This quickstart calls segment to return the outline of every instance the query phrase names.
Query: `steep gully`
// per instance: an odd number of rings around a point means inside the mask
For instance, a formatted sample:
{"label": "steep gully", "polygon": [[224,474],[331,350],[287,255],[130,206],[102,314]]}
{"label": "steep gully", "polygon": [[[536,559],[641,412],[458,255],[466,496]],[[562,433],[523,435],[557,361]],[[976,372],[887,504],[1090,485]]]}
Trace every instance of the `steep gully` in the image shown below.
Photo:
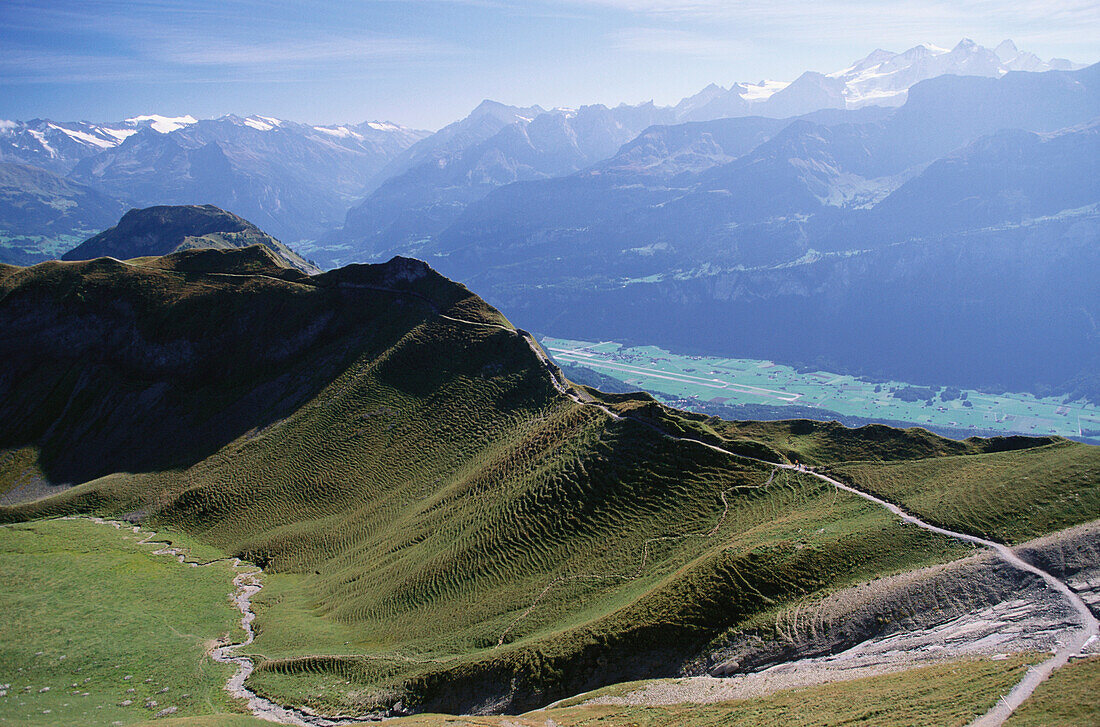
{"label": "steep gully", "polygon": [[[957,540],[993,550],[997,556],[1015,568],[1037,576],[1069,602],[1080,618],[1080,628],[1058,647],[1051,658],[1029,669],[1024,678],[988,712],[972,722],[970,727],[999,727],[1054,670],[1062,666],[1100,636],[1100,624],[1079,595],[1061,580],[1021,559],[1007,546],[983,538],[938,527],[913,516],[896,505],[825,475],[795,464],[772,462],[733,452],[701,440],[671,435],[650,423],[631,418],[668,438],[707,448],[725,455],[811,476],[886,509],[905,523]],[[261,697],[245,687],[244,682],[254,669],[252,659],[234,656],[229,653],[252,643],[255,636],[251,624],[255,617],[251,607],[251,597],[261,589],[256,570],[238,574],[234,581],[238,590],[233,599],[243,615],[241,623],[247,635],[246,641],[214,649],[212,656],[217,661],[237,663],[237,671],[225,688],[236,697],[246,699],[253,714],[267,720],[307,727],[327,727],[364,721],[360,719],[327,718],[296,709],[283,707]],[[340,288],[367,289],[403,297],[413,297],[427,304],[438,317],[460,324],[498,329],[520,336],[547,371],[555,389],[579,404],[596,408],[614,420],[626,418],[571,385],[528,332],[498,324],[463,319],[445,315],[431,299],[414,291],[345,282],[340,284]],[[562,580],[558,579],[547,586],[526,611],[517,618],[500,637],[498,647],[512,628],[530,613],[545,594]],[[253,275],[215,273],[226,277],[258,277]],[[240,560],[235,560],[234,567],[240,567]]]}

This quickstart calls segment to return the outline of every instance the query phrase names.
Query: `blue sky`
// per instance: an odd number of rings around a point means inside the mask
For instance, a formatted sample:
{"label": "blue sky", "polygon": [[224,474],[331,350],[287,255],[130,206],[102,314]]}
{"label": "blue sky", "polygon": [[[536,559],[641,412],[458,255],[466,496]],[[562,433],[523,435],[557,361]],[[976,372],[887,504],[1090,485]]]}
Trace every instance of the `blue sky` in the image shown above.
{"label": "blue sky", "polygon": [[804,70],[836,71],[877,47],[900,51],[924,41],[950,47],[966,36],[990,48],[1006,37],[1044,58],[1066,57],[1079,62],[1100,61],[1100,4],[1093,0],[1019,0],[964,2],[945,0],[560,0],[364,0],[358,2],[161,0],[0,0],[0,117],[111,120],[146,113],[205,116],[257,113],[316,123],[383,119],[432,130],[468,113],[483,97],[519,105],[574,106],[589,103],[672,103],[712,82],[727,85],[737,80],[792,79]]}

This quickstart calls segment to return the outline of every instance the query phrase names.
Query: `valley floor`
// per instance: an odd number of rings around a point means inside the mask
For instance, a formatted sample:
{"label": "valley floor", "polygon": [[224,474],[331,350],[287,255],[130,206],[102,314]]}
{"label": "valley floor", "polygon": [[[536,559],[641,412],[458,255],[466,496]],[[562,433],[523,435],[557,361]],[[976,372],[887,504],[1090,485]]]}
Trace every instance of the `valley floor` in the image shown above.
{"label": "valley floor", "polygon": [[[628,346],[612,341],[595,342],[543,337],[541,343],[560,366],[585,368],[618,382],[627,390],[645,390],[670,405],[726,418],[774,418],[846,419],[849,426],[872,422],[918,425],[952,437],[1017,433],[1038,436],[1055,435],[1093,441],[1100,437],[1100,407],[1078,401],[1070,402],[1061,397],[1037,397],[1032,394],[967,390],[947,391],[945,400],[940,391],[896,381],[878,382],[824,371],[801,371],[772,361],[683,355],[654,346]],[[775,410],[775,418],[755,410],[738,411],[738,407],[766,407]]]}

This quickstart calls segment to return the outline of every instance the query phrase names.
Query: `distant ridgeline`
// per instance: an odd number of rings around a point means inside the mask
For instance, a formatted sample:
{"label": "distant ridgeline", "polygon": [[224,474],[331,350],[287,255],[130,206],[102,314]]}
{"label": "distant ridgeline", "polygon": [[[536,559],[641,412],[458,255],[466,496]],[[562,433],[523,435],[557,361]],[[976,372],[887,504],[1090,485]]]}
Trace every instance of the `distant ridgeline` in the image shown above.
{"label": "distant ridgeline", "polygon": [[[483,101],[467,116],[431,134],[383,122],[317,127],[263,116],[217,118],[141,116],[113,124],[35,120],[0,122],[0,261],[28,264],[54,258],[110,224],[129,206],[211,202],[255,222],[323,267],[408,256],[428,260],[444,274],[471,286],[529,330],[570,339],[631,341],[715,356],[761,359],[869,378],[1100,402],[1100,245],[1100,64],[1082,68],[1062,59],[1044,61],[1007,41],[990,50],[965,39],[952,49],[921,45],[899,54],[878,50],[829,76],[808,71],[790,83],[772,81],[708,87],[671,108],[648,104],[547,109]],[[250,240],[221,236],[201,244],[248,244]],[[171,253],[178,243],[139,254]]]}
{"label": "distant ridgeline", "polygon": [[[768,623],[776,610],[812,594],[964,555],[960,544],[900,523],[882,509],[798,472],[776,471],[768,462],[805,462],[851,476],[936,523],[1013,543],[1100,516],[1100,449],[1054,438],[950,441],[919,429],[847,428],[811,422],[729,422],[666,408],[644,395],[599,395],[621,419],[561,394],[536,352],[498,311],[420,262],[404,258],[308,276],[262,245],[236,249],[183,249],[168,256],[42,263],[28,269],[0,264],[0,521],[92,512],[179,530],[265,568],[251,687],[279,702],[353,715],[392,708],[457,712],[522,711],[608,682],[678,673],[730,633]],[[178,247],[167,223],[155,238]],[[741,456],[716,451],[683,437],[713,443]]]}

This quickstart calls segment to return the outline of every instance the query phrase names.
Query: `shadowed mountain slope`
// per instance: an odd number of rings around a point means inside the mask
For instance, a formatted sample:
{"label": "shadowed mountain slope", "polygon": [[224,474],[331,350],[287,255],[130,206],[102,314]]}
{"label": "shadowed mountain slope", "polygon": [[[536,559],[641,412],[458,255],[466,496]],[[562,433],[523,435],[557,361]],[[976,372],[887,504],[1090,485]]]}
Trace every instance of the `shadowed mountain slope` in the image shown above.
{"label": "shadowed mountain slope", "polygon": [[[996,481],[1021,493],[1015,501],[987,501],[986,481],[974,476],[966,499],[985,503],[1014,539],[1097,517],[1100,507],[1097,449],[1060,440],[1024,440],[1004,446],[944,440],[919,430],[847,429],[807,422],[734,424],[669,410],[643,395],[607,397],[603,410],[561,394],[529,340],[482,300],[417,261],[397,257],[384,265],[352,266],[311,278],[279,266],[264,247],[240,250],[191,250],[124,263],[105,258],[0,270],[0,520],[92,511],[176,528],[265,567],[250,685],[279,702],[361,714],[394,706],[457,712],[524,710],[582,690],[625,679],[674,674],[719,635],[810,594],[958,556],[966,549],[925,531],[902,526],[883,510],[801,473],[773,469],[792,458],[836,467],[856,458],[860,477],[873,478],[877,460],[897,462],[890,485],[916,463],[935,460],[938,470],[968,472],[995,455],[1029,463],[1059,462],[1065,474],[1053,482],[1018,480],[1006,469]],[[1038,487],[1062,497],[1042,523],[1013,520]],[[743,457],[704,447],[699,441],[714,442]]]}

